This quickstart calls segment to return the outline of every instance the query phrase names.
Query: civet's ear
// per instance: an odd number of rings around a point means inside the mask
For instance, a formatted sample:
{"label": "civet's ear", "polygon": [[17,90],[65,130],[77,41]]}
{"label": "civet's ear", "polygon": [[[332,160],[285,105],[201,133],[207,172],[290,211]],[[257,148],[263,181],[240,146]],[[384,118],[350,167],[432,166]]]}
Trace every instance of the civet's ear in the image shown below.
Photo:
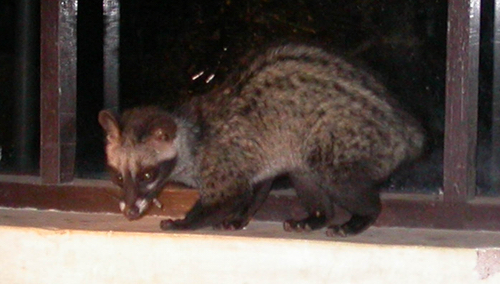
{"label": "civet's ear", "polygon": [[98,120],[100,124],[105,131],[107,135],[107,141],[110,143],[118,143],[121,138],[121,133],[118,121],[118,117],[112,111],[108,110],[104,110],[100,111],[98,116]]}
{"label": "civet's ear", "polygon": [[170,138],[172,134],[167,132],[167,130],[162,127],[160,127],[153,129],[151,132],[151,138],[156,140],[157,141],[162,141],[164,142],[169,141],[172,139]]}
{"label": "civet's ear", "polygon": [[166,113],[162,113],[154,118],[150,123],[149,128],[149,138],[155,140],[159,142],[170,142],[176,137],[177,126],[172,116]]}
{"label": "civet's ear", "polygon": [[168,160],[172,159],[177,155],[177,151],[174,145],[174,140],[176,136],[177,127],[173,118],[169,115],[161,115],[151,122],[151,129],[147,138],[145,142],[150,146],[155,149],[156,152],[159,153],[158,159],[163,160]]}

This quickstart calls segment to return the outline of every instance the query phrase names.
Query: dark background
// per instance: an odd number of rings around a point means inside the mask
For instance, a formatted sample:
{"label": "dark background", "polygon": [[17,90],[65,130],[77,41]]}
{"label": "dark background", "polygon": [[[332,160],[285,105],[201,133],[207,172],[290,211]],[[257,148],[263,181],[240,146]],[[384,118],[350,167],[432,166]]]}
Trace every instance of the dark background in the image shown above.
{"label": "dark background", "polygon": [[[377,1],[371,0],[350,0],[282,1],[260,0],[236,1],[181,1],[145,0],[141,1],[121,1],[120,92],[121,109],[146,104],[159,104],[168,108],[191,96],[202,94],[218,86],[234,68],[240,58],[249,51],[277,41],[296,41],[322,44],[355,61],[374,72],[402,104],[421,120],[430,137],[430,150],[427,156],[408,171],[399,173],[391,181],[390,188],[394,190],[427,191],[436,192],[442,181],[442,148],[444,125],[444,103],[447,2],[442,0]],[[77,174],[82,177],[100,177],[104,171],[103,137],[96,118],[103,102],[102,41],[103,34],[102,1],[79,1],[78,22],[78,103]],[[16,0],[0,0],[0,143],[3,155],[0,166],[2,172],[15,166],[15,99],[14,72]],[[479,135],[478,185],[480,193],[490,193],[486,165],[491,124],[491,69],[492,1],[484,1],[481,38],[482,42]],[[203,76],[193,81],[193,76],[203,71]],[[207,78],[213,74],[215,78],[206,84]],[[37,156],[31,169],[37,169]]]}
{"label": "dark background", "polygon": [[[332,1],[325,0],[315,1],[171,1],[150,0],[146,1],[121,1],[120,83],[121,109],[140,105],[159,104],[165,107],[174,107],[181,101],[191,96],[202,94],[218,86],[238,64],[238,59],[254,49],[258,49],[270,43],[292,41],[318,43],[332,49],[371,70],[383,81],[404,106],[418,116],[428,131],[433,149],[442,148],[442,139],[444,116],[444,98],[446,23],[446,1],[354,1],[350,0]],[[389,186],[395,190],[414,190],[435,191],[441,184],[441,151],[438,150],[419,166],[395,177]],[[100,98],[88,99],[85,110],[92,109],[79,127],[79,137],[85,136],[87,140],[79,138],[79,172],[84,175],[104,158],[97,156],[93,162],[87,153],[101,147],[102,133],[95,123],[90,128],[87,123],[95,119],[100,105]],[[94,7],[88,3],[80,7],[79,41],[86,33],[90,38],[84,41],[94,47],[97,59],[99,43],[91,43],[102,34],[102,28],[95,24],[99,19],[81,21],[86,13],[99,17],[100,1],[95,1]],[[79,110],[82,100],[80,91],[87,90],[94,93],[102,93],[102,75],[90,78],[86,71],[78,74],[87,82],[79,85]],[[100,70],[102,62],[83,62],[79,60],[79,69]],[[193,81],[193,76],[201,72],[202,76]],[[207,79],[213,75],[214,79],[207,83]]]}

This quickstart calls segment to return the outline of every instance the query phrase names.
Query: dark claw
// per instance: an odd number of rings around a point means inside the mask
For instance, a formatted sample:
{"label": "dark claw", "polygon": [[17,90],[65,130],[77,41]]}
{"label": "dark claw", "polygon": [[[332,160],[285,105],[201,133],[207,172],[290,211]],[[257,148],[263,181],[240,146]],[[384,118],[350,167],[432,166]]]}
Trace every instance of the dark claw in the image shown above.
{"label": "dark claw", "polygon": [[293,225],[290,223],[294,221],[290,220],[286,220],[288,221],[284,221],[283,224],[283,229],[288,232],[292,232],[293,230]]}
{"label": "dark claw", "polygon": [[350,234],[346,232],[342,226],[336,225],[337,226],[332,226],[327,229],[326,231],[326,235],[329,237],[346,237],[350,235]]}
{"label": "dark claw", "polygon": [[290,232],[298,232],[311,231],[311,228],[306,221],[302,220],[303,221],[287,220],[283,223],[283,227],[285,231]]}
{"label": "dark claw", "polygon": [[320,228],[324,227],[327,221],[326,215],[319,211],[315,211],[314,213],[310,215],[306,218],[301,220],[288,220],[283,223],[284,230],[290,232],[294,231],[297,232],[304,232],[304,231],[308,232],[314,230],[320,229]]}

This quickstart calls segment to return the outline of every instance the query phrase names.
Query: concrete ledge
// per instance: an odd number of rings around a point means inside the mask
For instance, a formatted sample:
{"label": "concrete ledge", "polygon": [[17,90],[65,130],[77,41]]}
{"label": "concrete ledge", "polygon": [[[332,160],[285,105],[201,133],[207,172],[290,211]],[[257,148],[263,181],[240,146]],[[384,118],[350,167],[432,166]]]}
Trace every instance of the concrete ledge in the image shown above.
{"label": "concrete ledge", "polygon": [[281,231],[281,224],[254,222],[244,231],[228,233],[208,230],[179,234],[161,232],[158,228],[159,218],[150,217],[134,222],[128,222],[121,215],[67,213],[45,211],[0,209],[0,283],[219,283],[438,283],[500,283],[500,244],[500,234],[489,232],[464,232],[460,231],[372,228],[361,236],[348,239],[336,240],[327,239],[322,232],[302,234],[291,234]]}

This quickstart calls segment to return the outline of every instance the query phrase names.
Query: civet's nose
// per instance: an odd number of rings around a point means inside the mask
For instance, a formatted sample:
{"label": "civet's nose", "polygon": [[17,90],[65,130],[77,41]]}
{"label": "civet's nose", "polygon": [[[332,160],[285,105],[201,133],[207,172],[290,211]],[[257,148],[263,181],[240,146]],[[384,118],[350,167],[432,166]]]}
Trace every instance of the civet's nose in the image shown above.
{"label": "civet's nose", "polygon": [[125,209],[123,213],[124,213],[125,217],[130,220],[135,220],[139,218],[140,217],[140,213],[139,209],[135,206],[131,206],[133,207],[127,208]]}

